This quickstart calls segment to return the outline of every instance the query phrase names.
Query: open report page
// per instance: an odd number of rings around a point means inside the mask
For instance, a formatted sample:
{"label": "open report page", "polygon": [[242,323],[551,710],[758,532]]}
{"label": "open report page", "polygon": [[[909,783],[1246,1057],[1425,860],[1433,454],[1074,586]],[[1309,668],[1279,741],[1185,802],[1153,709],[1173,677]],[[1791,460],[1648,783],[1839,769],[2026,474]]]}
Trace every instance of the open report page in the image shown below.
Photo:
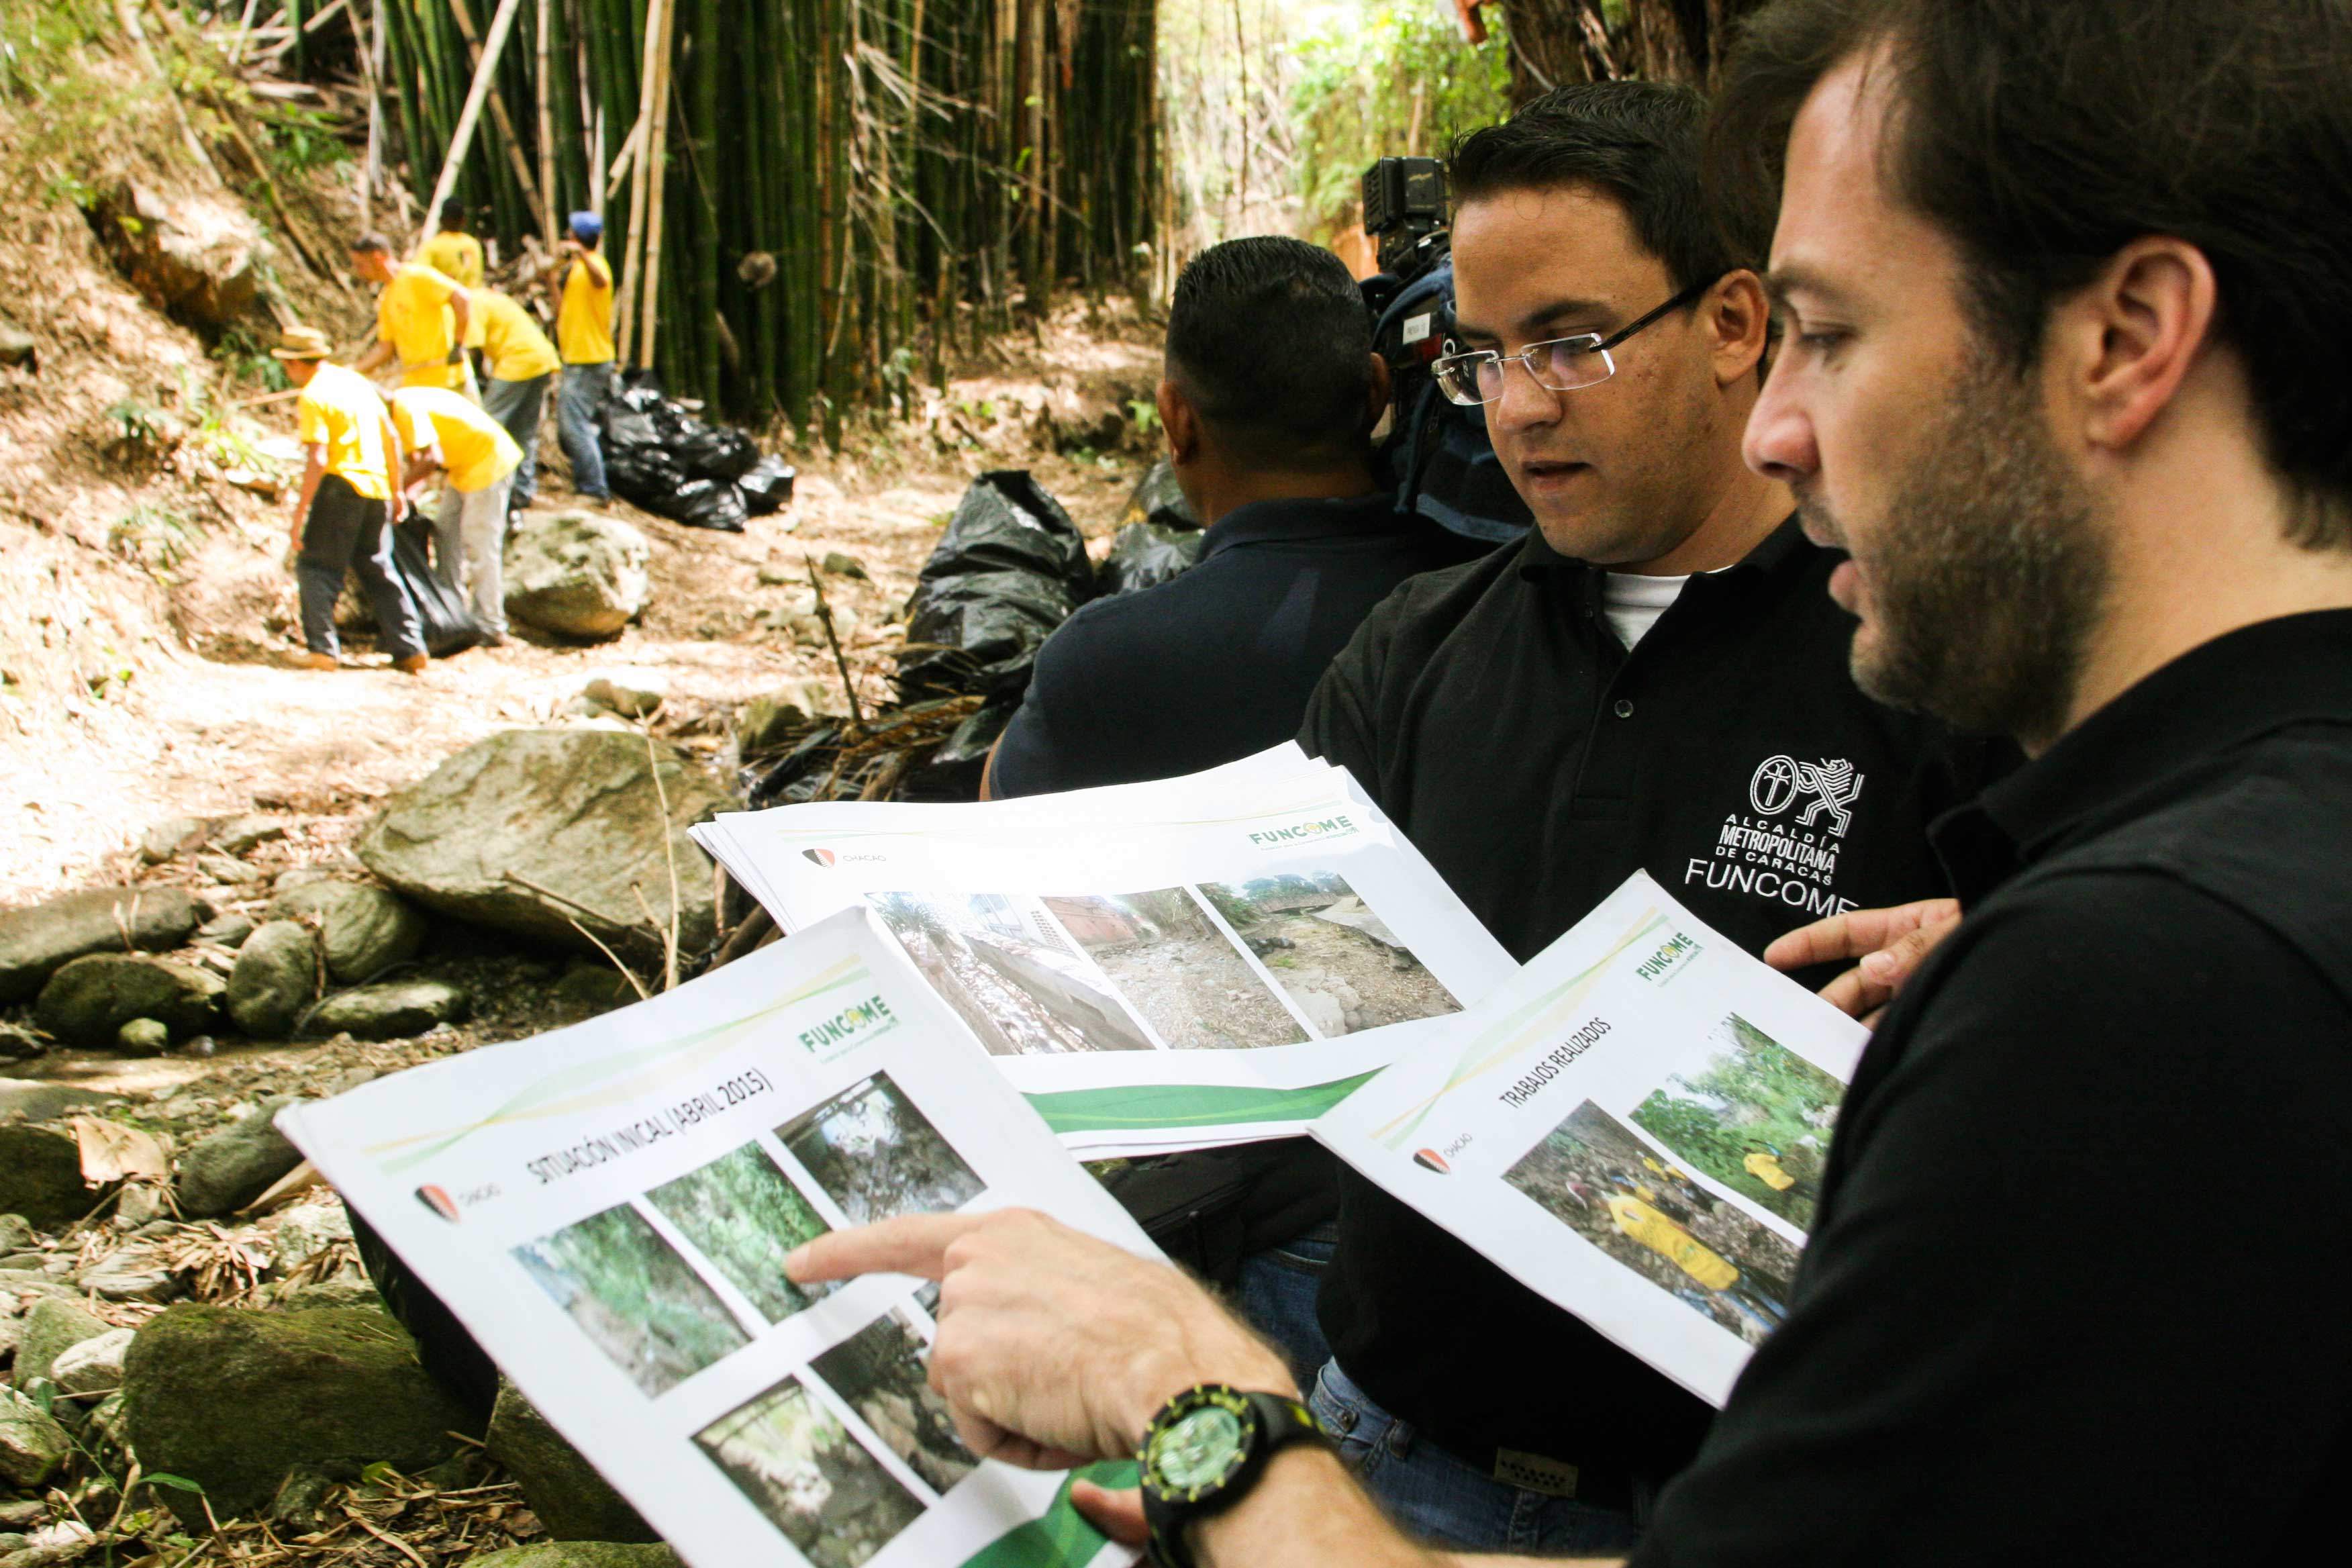
{"label": "open report page", "polygon": [[1782,1321],[1844,1090],[1869,1032],[1696,919],[1640,872],[1436,1041],[1399,1061],[1315,1124],[1312,1134],[1356,1169],[1534,1289],[1700,1396],[1720,1405],[1750,1352]]}
{"label": "open report page", "polygon": [[825,805],[726,816],[696,830],[698,839],[791,931],[849,908],[871,910],[982,1049],[1074,1152],[1090,1157],[1166,1152],[1294,1134],[1370,1073],[1435,1034],[1517,967],[1414,849],[1340,772],[1284,750],[1187,779],[975,805]]}
{"label": "open report page", "polygon": [[1145,1256],[1155,1249],[965,1039],[961,1024],[863,912],[823,923],[669,993],[573,1027],[436,1062],[282,1114],[279,1124],[538,1406],[695,1568],[1080,1568],[1105,1547],[1067,1505],[1067,1478],[976,1460],[927,1382],[936,1288],[886,1275],[803,1289],[784,1278],[784,1256],[813,1236],[908,1213],[1033,1206]]}

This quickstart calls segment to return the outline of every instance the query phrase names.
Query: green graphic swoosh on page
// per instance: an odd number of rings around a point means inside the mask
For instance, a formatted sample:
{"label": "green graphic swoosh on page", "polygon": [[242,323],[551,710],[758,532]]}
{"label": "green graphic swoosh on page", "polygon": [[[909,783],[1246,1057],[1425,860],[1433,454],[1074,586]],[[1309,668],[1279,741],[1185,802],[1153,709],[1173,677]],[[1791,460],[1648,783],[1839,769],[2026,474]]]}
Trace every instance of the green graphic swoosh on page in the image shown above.
{"label": "green graphic swoosh on page", "polygon": [[1377,1075],[1368,1072],[1341,1079],[1289,1089],[1226,1085],[1145,1085],[1030,1094],[1025,1097],[1055,1132],[1145,1130],[1314,1119]]}
{"label": "green graphic swoosh on page", "polygon": [[750,1030],[816,996],[871,979],[862,961],[851,956],[839,961],[781,997],[740,1017],[562,1069],[527,1085],[485,1116],[459,1125],[389,1140],[364,1147],[362,1152],[385,1158],[380,1166],[385,1174],[398,1174],[443,1152],[474,1133],[492,1127],[556,1116],[625,1102],[687,1073],[733,1047]]}
{"label": "green graphic swoosh on page", "polygon": [[1043,1515],[1016,1526],[965,1561],[961,1568],[1085,1568],[1108,1542],[1077,1511],[1070,1500],[1071,1481],[1081,1478],[1110,1489],[1124,1489],[1137,1485],[1137,1470],[1133,1460],[1103,1461],[1071,1473]]}

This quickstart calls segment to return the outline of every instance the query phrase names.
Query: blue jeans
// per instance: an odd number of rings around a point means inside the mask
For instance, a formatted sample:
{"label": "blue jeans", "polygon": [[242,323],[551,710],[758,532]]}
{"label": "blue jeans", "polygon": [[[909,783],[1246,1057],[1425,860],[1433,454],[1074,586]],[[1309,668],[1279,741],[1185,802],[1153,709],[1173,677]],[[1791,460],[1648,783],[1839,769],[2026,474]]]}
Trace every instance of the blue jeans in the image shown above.
{"label": "blue jeans", "polygon": [[1331,1354],[1318,1319],[1317,1303],[1322,1275],[1333,1254],[1337,1237],[1337,1222],[1328,1222],[1286,1243],[1244,1258],[1239,1267],[1239,1305],[1243,1318],[1280,1350],[1302,1388],[1307,1386]]}
{"label": "blue jeans", "polygon": [[[1340,1457],[1399,1527],[1416,1537],[1473,1551],[1579,1555],[1620,1555],[1638,1545],[1643,1529],[1636,1511],[1598,1506],[1511,1485],[1419,1436],[1412,1426],[1379,1407],[1332,1360],[1322,1368],[1310,1393],[1309,1406],[1337,1441]],[[1638,1511],[1646,1514],[1648,1498],[1643,1495]]]}
{"label": "blue jeans", "polygon": [[340,651],[333,615],[347,569],[356,572],[375,615],[383,646],[395,659],[425,655],[419,618],[406,589],[392,570],[391,513],[388,502],[362,497],[338,474],[322,477],[308,511],[296,572],[306,644],[312,652],[334,655]]}
{"label": "blue jeans", "polygon": [[544,375],[514,382],[488,377],[483,384],[483,409],[499,422],[521,449],[521,463],[512,475],[511,504],[526,505],[535,498],[538,437],[550,376]]}
{"label": "blue jeans", "polygon": [[574,489],[601,502],[610,499],[601,448],[600,408],[614,395],[615,383],[614,363],[568,364],[563,367],[558,395],[559,440],[572,467]]}

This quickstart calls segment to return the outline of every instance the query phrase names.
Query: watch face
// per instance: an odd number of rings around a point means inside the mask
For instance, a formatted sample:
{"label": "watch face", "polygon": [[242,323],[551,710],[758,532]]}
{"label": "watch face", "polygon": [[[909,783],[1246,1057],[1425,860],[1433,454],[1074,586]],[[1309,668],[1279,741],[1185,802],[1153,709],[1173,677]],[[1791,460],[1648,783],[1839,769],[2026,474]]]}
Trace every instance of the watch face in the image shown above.
{"label": "watch face", "polygon": [[1181,1493],[1215,1486],[1244,1457],[1245,1429],[1237,1413],[1216,1405],[1209,1405],[1186,1414],[1156,1436],[1146,1457],[1148,1468],[1156,1483],[1163,1489]]}

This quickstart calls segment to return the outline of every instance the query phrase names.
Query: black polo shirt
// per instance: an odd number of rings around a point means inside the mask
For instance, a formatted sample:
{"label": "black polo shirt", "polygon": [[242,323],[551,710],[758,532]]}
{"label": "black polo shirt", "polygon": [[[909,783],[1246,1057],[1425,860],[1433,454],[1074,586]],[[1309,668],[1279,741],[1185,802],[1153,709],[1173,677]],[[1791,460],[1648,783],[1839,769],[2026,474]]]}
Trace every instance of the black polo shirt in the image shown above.
{"label": "black polo shirt", "polygon": [[[1557,554],[1532,531],[1517,548],[1409,584],[1373,615],[1318,689],[1299,740],[1307,751],[1349,767],[1507,950],[1525,960],[1569,928],[1638,868],[1644,868],[1700,918],[1751,951],[1828,912],[1905,902],[1949,890],[1927,843],[1927,822],[1976,790],[1983,747],[1951,744],[1938,727],[1863,699],[1847,672],[1853,622],[1825,592],[1837,554],[1808,543],[1791,520],[1729,570],[1695,577],[1629,656],[1602,614],[1602,573]],[[1712,1410],[1359,1175],[1341,1170],[1340,1244],[1321,1291],[1319,1315],[1339,1362],[1373,1399],[1483,1468],[1497,1447],[1661,1479],[1688,1462]]]}
{"label": "black polo shirt", "polygon": [[1044,644],[1024,700],[1005,731],[992,768],[992,793],[999,798],[1176,776],[1234,761],[1293,738],[1315,685],[1369,612],[1410,575],[1461,562],[1474,548],[1423,519],[1394,511],[1391,497],[1384,493],[1349,500],[1266,500],[1236,508],[1207,530],[1199,563],[1168,584],[1085,605]]}
{"label": "black polo shirt", "polygon": [[2336,1489],[2352,1463],[2352,610],[2284,617],[2218,638],[2149,676],[1936,832],[1958,877],[1969,912],[1877,1029],[1847,1097],[1788,1321],[1750,1363],[1695,1466],[1665,1494],[1640,1565],[2259,1563],[2341,1560]]}

